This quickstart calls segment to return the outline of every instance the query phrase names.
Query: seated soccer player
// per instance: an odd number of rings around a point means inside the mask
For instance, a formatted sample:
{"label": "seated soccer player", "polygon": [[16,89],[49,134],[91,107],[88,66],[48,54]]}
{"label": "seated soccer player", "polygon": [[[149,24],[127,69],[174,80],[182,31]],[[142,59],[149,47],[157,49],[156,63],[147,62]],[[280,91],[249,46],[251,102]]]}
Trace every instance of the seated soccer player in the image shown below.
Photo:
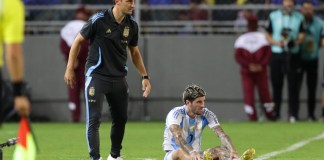
{"label": "seated soccer player", "polygon": [[[217,119],[216,115],[205,107],[205,100],[206,92],[202,88],[198,86],[193,84],[188,86],[183,93],[183,100],[185,104],[181,106],[173,108],[168,114],[166,118],[166,125],[164,133],[164,137],[163,148],[166,153],[164,160],[200,160],[204,159],[211,160],[227,160],[240,159],[237,152],[228,135],[224,132]],[[201,139],[202,131],[207,125],[211,128],[213,132],[217,135],[221,142],[221,146],[210,148],[205,151],[201,151],[200,144],[201,146]],[[253,149],[245,152],[241,159],[248,160],[253,159],[253,155],[256,153]]]}

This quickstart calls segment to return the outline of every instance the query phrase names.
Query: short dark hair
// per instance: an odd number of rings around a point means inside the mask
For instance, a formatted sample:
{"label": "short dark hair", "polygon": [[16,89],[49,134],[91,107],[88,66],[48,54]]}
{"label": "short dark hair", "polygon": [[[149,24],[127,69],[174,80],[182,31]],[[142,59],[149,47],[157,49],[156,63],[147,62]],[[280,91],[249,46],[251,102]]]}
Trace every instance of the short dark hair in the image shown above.
{"label": "short dark hair", "polygon": [[304,0],[302,3],[302,5],[306,4],[310,4],[314,5],[313,1],[309,0]]}
{"label": "short dark hair", "polygon": [[200,86],[193,84],[187,86],[183,93],[183,101],[185,104],[187,99],[188,100],[192,102],[193,101],[197,98],[206,96],[206,93]]}
{"label": "short dark hair", "polygon": [[[294,0],[292,0],[294,4],[295,5],[296,5],[296,1]],[[282,0],[282,4],[284,1],[285,0]]]}

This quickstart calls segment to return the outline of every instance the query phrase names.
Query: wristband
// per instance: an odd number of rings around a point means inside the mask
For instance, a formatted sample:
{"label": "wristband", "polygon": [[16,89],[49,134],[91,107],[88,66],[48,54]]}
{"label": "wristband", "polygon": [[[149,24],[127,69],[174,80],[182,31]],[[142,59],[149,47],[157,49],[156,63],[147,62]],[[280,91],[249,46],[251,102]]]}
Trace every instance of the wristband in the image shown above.
{"label": "wristband", "polygon": [[148,79],[149,81],[150,77],[146,75],[147,76],[142,76],[142,80],[147,79]]}
{"label": "wristband", "polygon": [[25,94],[25,83],[22,81],[18,82],[14,82],[12,83],[13,89],[13,95],[16,96],[21,96]]}
{"label": "wristband", "polygon": [[190,154],[192,153],[197,151],[194,150],[193,150],[188,153]]}

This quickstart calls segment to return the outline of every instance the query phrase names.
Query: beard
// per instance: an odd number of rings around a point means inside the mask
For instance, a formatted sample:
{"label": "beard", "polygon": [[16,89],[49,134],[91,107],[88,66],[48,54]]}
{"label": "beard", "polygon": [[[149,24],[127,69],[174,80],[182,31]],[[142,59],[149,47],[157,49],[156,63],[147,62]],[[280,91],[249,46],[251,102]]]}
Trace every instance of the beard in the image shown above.
{"label": "beard", "polygon": [[313,19],[313,15],[305,15],[305,19],[307,22],[311,22]]}

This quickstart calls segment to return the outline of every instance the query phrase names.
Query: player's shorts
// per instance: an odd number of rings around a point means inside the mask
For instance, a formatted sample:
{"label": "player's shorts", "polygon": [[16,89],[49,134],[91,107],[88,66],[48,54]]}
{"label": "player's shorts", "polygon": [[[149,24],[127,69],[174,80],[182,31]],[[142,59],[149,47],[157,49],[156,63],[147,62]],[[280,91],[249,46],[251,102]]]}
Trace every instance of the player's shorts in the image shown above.
{"label": "player's shorts", "polygon": [[172,154],[174,150],[169,150],[168,152],[167,150],[164,158],[164,160],[172,160]]}
{"label": "player's shorts", "polygon": [[0,55],[0,66],[4,65],[3,64],[3,54],[2,56],[3,51],[2,44],[5,43],[19,43],[23,42],[24,38],[24,25],[25,13],[24,6],[22,2],[22,0],[1,0],[0,3]]}

